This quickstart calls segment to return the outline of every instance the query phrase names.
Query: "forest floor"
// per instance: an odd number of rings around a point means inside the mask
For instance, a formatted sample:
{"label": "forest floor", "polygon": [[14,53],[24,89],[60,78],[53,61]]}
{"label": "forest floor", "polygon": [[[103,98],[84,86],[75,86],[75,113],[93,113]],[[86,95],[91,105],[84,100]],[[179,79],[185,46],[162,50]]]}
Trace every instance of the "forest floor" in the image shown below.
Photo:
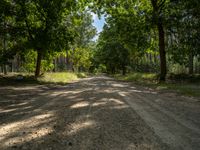
{"label": "forest floor", "polygon": [[141,86],[128,82],[117,81],[111,78],[102,76],[83,79],[66,85],[57,85],[53,84],[47,85],[29,84],[23,85],[18,84],[10,86],[6,85],[0,87],[0,149],[3,150],[61,150],[160,150],[200,150],[200,100],[197,96],[196,98],[188,97],[168,91],[162,91]]}

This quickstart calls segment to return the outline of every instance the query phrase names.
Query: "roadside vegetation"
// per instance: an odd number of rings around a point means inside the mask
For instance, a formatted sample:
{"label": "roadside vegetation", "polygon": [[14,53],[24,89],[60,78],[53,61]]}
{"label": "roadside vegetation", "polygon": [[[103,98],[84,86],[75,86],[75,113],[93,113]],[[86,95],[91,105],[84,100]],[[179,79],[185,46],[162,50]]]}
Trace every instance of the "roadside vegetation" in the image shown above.
{"label": "roadside vegetation", "polygon": [[180,94],[189,96],[200,97],[200,75],[196,75],[190,76],[186,74],[180,74],[176,75],[172,74],[167,76],[167,81],[165,82],[160,83],[158,79],[158,75],[154,73],[138,73],[134,72],[136,73],[130,73],[124,76],[120,74],[114,75],[114,78],[118,80],[125,81],[133,82],[133,83],[150,87],[160,91],[166,91],[175,92]]}
{"label": "roadside vegetation", "polygon": [[18,85],[22,85],[39,84],[58,84],[62,85],[76,81],[82,78],[85,78],[89,75],[86,73],[82,73],[64,72],[59,72],[55,73],[46,73],[37,78],[34,77],[34,74],[30,73],[9,73],[8,75],[4,76],[5,75],[0,75],[0,85],[14,85],[12,86]]}
{"label": "roadside vegetation", "polygon": [[[136,81],[142,84],[153,84],[159,88],[178,89],[185,94],[197,95],[199,81],[200,67],[200,42],[199,37],[200,15],[199,11],[200,7],[200,3],[195,0],[184,1],[154,0],[133,1],[115,0],[96,1],[92,0],[73,1],[61,0],[49,0],[45,1],[41,0],[31,0],[27,1],[17,0],[1,0],[0,5],[0,72],[3,74],[1,78],[5,83],[20,77],[21,73],[24,82],[53,83],[65,83],[87,76],[83,72],[87,74],[97,74],[105,73],[127,81]],[[105,19],[104,26],[100,33],[94,25],[94,16]],[[188,78],[192,78],[198,82],[188,82]],[[20,79],[19,84],[23,82]]]}

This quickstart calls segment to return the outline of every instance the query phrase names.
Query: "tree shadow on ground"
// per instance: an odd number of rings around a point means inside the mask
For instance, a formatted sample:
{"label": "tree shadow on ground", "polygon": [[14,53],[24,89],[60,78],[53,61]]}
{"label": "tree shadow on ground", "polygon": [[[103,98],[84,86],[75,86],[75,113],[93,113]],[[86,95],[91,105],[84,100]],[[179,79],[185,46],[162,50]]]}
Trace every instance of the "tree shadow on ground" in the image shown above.
{"label": "tree shadow on ground", "polygon": [[159,149],[159,140],[150,129],[132,109],[123,101],[121,96],[119,95],[120,85],[110,86],[112,80],[108,79],[100,80],[97,78],[86,81],[84,80],[64,86],[55,86],[51,87],[34,85],[32,86],[1,88],[0,93],[0,145],[0,149],[4,150],[15,149],[28,149],[39,150],[43,149],[68,150],[68,149],[79,150],[101,149],[108,150],[113,149],[117,150],[126,149]]}

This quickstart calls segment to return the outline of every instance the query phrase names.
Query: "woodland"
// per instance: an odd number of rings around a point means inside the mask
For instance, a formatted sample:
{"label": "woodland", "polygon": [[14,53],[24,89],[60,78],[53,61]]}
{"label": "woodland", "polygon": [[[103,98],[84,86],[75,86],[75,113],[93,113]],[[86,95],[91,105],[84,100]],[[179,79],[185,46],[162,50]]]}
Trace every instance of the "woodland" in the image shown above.
{"label": "woodland", "polygon": [[[200,23],[200,3],[196,0],[142,0],[144,1],[136,0],[80,0],[76,1],[72,0],[1,0],[0,6],[0,71],[4,74],[11,72],[19,72],[34,73],[34,77],[38,77],[46,72],[57,72],[68,71],[98,73],[119,74],[125,75],[126,73],[135,72],[153,73],[157,74],[160,81],[165,81],[168,74],[181,74],[192,75],[200,73],[200,42],[199,35],[200,31],[199,27]],[[102,32],[98,33],[93,24],[93,19],[92,14],[96,14],[99,18],[104,17],[106,21]]]}

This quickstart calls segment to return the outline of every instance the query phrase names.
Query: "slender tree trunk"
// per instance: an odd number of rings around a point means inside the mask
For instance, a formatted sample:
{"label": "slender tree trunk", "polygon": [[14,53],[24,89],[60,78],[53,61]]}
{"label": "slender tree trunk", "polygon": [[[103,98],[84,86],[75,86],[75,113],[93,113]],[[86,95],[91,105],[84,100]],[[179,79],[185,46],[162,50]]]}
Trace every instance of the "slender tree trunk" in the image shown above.
{"label": "slender tree trunk", "polygon": [[194,72],[194,62],[193,61],[194,57],[192,52],[190,52],[189,57],[189,73],[191,76]]}
{"label": "slender tree trunk", "polygon": [[35,77],[39,77],[40,75],[41,63],[42,57],[42,53],[39,51],[37,51],[37,60],[36,64]]}
{"label": "slender tree trunk", "polygon": [[158,27],[159,37],[159,46],[160,62],[160,81],[165,81],[166,77],[167,70],[166,59],[165,43],[165,35],[162,23],[160,21],[157,26]]}
{"label": "slender tree trunk", "polygon": [[56,57],[53,61],[54,65],[53,72],[56,72],[56,65],[57,67]]}
{"label": "slender tree trunk", "polygon": [[1,65],[1,73],[3,73],[3,65]]}
{"label": "slender tree trunk", "polygon": [[5,63],[3,66],[3,71],[4,75],[7,75],[7,68]]}
{"label": "slender tree trunk", "polygon": [[126,66],[124,65],[122,65],[122,75],[126,75]]}
{"label": "slender tree trunk", "polygon": [[[6,33],[3,38],[3,53],[5,53],[7,49],[6,37]],[[7,71],[6,62],[4,62],[3,67],[4,76],[5,75],[7,75]],[[6,30],[6,23],[4,19],[4,30]]]}

